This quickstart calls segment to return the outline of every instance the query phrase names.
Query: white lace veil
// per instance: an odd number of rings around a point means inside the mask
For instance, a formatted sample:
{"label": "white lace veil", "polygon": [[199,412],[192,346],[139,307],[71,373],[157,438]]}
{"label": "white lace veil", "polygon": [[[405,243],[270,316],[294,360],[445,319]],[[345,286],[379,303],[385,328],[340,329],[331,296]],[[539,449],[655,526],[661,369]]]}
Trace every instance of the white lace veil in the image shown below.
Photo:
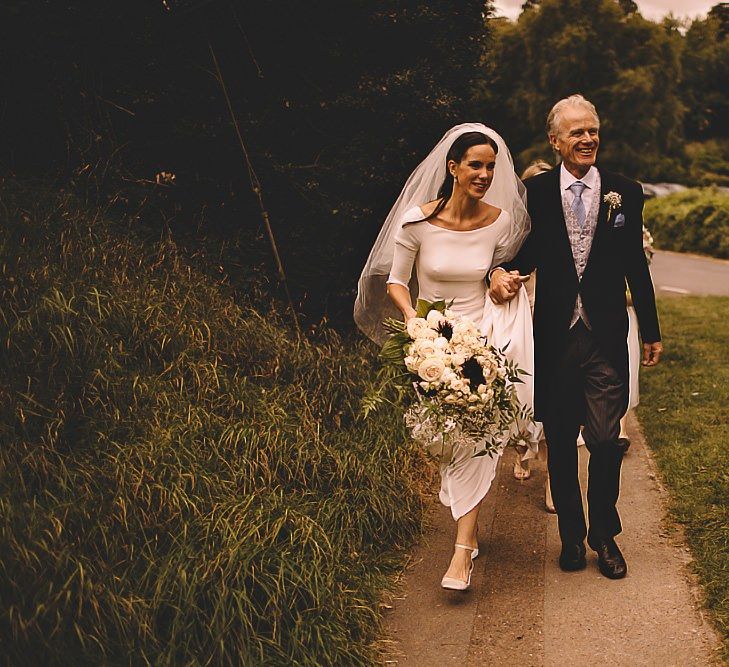
{"label": "white lace veil", "polygon": [[[468,132],[481,132],[494,140],[498,147],[493,180],[482,200],[508,212],[511,217],[511,226],[507,235],[497,246],[493,260],[494,265],[510,260],[519,249],[530,229],[530,221],[526,208],[526,190],[516,174],[511,156],[501,136],[491,129],[479,123],[464,123],[451,128],[409,177],[402,191],[389,213],[373,246],[358,283],[358,292],[354,307],[354,319],[360,329],[375,342],[382,343],[387,337],[381,323],[388,316],[398,317],[402,316],[386,294],[386,282],[390,272],[394,251],[394,239],[401,226],[404,213],[415,206],[424,204],[437,198],[438,191],[446,175],[446,154],[458,136]],[[411,282],[411,292],[418,292],[414,278]]]}

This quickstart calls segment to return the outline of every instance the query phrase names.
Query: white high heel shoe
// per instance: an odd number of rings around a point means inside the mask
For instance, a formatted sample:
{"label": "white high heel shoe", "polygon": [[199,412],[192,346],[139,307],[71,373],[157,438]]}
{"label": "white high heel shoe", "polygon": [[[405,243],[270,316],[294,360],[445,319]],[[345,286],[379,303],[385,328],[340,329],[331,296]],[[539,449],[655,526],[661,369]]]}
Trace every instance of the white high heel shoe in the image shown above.
{"label": "white high heel shoe", "polygon": [[471,562],[467,580],[463,580],[456,578],[445,576],[442,579],[441,584],[442,588],[450,590],[463,591],[467,590],[470,586],[472,573],[474,568],[473,560],[475,557],[474,552],[478,553],[478,549],[469,546],[456,543],[455,547],[470,551],[471,553]]}

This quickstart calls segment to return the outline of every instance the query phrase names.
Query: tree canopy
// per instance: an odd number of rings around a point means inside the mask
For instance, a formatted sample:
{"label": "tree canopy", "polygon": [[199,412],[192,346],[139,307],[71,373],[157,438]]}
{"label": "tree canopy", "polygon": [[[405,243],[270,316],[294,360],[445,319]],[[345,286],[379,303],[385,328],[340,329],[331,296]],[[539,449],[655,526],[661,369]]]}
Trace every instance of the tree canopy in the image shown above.
{"label": "tree canopy", "polygon": [[174,234],[222,238],[221,271],[248,289],[250,276],[276,276],[244,149],[277,237],[297,308],[349,322],[357,275],[382,221],[408,175],[450,125],[466,121],[482,121],[504,135],[520,168],[536,157],[550,157],[543,124],[550,106],[563,96],[580,91],[596,104],[602,120],[601,160],[606,165],[640,179],[729,184],[725,117],[728,59],[726,2],[716,6],[707,17],[686,26],[670,18],[658,24],[642,17],[631,0],[528,0],[517,22],[491,18],[491,3],[480,0],[397,0],[306,3],[301,0],[146,0],[53,3],[22,0],[0,8],[4,47],[16,55],[12,67],[3,70],[8,95],[2,112],[7,131],[3,171],[21,175],[52,177],[81,192],[138,213],[138,219],[151,229],[170,228]]}

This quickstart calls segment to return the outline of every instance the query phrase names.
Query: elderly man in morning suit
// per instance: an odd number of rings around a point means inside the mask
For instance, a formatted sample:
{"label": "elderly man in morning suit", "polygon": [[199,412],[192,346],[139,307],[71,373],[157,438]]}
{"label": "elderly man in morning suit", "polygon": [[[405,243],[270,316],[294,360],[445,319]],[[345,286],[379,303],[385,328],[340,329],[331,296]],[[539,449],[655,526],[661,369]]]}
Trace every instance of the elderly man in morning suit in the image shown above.
{"label": "elderly man in morning suit", "polygon": [[[643,365],[658,364],[662,347],[653,286],[642,245],[642,189],[639,183],[595,166],[599,143],[599,119],[594,106],[581,95],[574,95],[555,103],[547,119],[550,146],[561,156],[561,165],[526,181],[532,230],[515,260],[492,271],[490,295],[497,304],[512,298],[518,289],[520,276],[538,270],[534,319],[535,359],[535,416],[543,422],[549,450],[548,465],[562,546],[559,563],[566,572],[586,567],[584,539],[597,554],[599,570],[607,577],[618,580],[627,574],[626,562],[614,539],[622,530],[617,505],[623,451],[618,443],[619,421],[627,408],[628,386],[627,320],[625,294],[627,281],[638,317],[643,346]],[[576,442],[581,424],[590,455],[588,493],[588,531],[582,505]]]}

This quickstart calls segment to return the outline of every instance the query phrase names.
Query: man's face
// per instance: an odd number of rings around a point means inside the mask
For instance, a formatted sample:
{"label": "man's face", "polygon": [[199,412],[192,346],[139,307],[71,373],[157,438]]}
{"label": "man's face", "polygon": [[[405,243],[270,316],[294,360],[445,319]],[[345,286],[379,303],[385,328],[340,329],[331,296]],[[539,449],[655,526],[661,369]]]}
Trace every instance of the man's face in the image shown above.
{"label": "man's face", "polygon": [[556,134],[549,134],[550,143],[560,154],[566,169],[575,176],[582,177],[595,162],[599,145],[599,121],[591,111],[582,106],[574,105],[565,108],[560,115]]}

